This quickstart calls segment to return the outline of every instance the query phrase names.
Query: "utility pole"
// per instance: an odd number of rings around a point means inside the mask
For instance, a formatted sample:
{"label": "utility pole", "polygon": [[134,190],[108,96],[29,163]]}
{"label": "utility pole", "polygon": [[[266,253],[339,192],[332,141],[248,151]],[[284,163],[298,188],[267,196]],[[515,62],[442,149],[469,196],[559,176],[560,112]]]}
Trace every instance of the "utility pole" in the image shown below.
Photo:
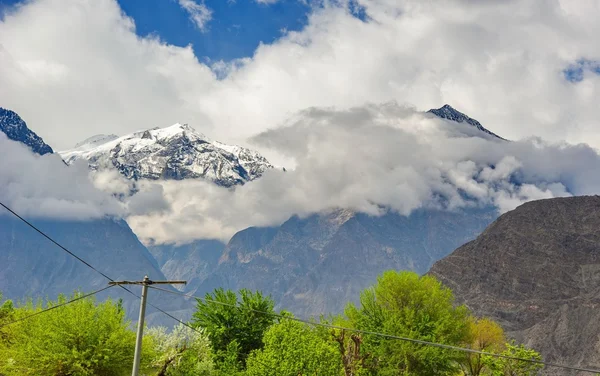
{"label": "utility pole", "polygon": [[109,282],[109,285],[142,285],[142,291],[138,324],[135,350],[134,355],[134,361],[133,365],[132,376],[139,376],[140,361],[141,355],[143,334],[145,315],[147,294],[149,285],[158,284],[186,284],[188,281],[152,281],[146,275],[142,281],[113,281]]}

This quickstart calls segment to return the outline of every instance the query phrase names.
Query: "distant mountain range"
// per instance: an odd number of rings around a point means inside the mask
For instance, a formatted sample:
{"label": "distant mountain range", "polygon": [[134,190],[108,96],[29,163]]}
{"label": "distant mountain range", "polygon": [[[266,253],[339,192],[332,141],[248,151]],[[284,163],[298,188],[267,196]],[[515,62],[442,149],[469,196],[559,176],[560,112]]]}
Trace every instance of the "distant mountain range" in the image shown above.
{"label": "distant mountain range", "polygon": [[114,135],[100,135],[94,136],[76,145],[74,149],[58,152],[69,165],[77,160],[86,160],[93,170],[115,168],[125,177],[131,179],[170,179],[177,180],[202,178],[226,187],[242,184],[260,177],[265,171],[274,167],[259,153],[246,148],[228,145],[209,139],[186,124],[176,124],[165,128],[155,128],[118,137]]}
{"label": "distant mountain range", "polygon": [[378,275],[388,269],[409,270],[424,273],[436,261],[450,253],[453,249],[477,236],[497,215],[496,209],[492,207],[462,211],[417,210],[407,217],[391,212],[382,216],[370,216],[347,210],[336,210],[329,213],[316,214],[305,218],[293,217],[280,226],[264,228],[249,228],[235,234],[226,246],[213,241],[202,240],[180,247],[164,245],[148,248],[158,259],[164,273],[170,278],[184,278],[190,280],[185,290],[202,296],[216,287],[258,289],[273,296],[279,308],[289,310],[302,317],[317,316],[322,313],[341,312],[348,301],[356,301],[361,291],[375,282]]}
{"label": "distant mountain range", "polygon": [[[453,290],[459,302],[465,304],[478,315],[491,317],[501,323],[511,336],[539,350],[546,361],[555,363],[588,368],[600,369],[600,244],[600,196],[549,199],[529,202],[501,216],[476,239],[460,247],[449,256],[436,263],[429,272]],[[556,368],[549,368],[544,371],[544,375],[580,375]]]}
{"label": "distant mountain range", "polygon": [[[79,246],[76,233],[69,238],[74,249],[82,249],[83,255],[109,271],[112,264],[119,263],[114,274],[137,278],[145,273],[190,281],[185,291],[202,294],[216,287],[260,289],[273,295],[279,307],[291,310],[302,317],[327,312],[340,312],[347,301],[357,299],[360,291],[373,283],[377,275],[390,268],[414,270],[423,274],[436,261],[447,255],[458,246],[476,237],[498,214],[494,207],[484,207],[452,211],[425,209],[417,210],[407,217],[391,212],[375,217],[342,209],[312,215],[306,218],[293,217],[279,226],[264,228],[249,228],[239,232],[226,244],[213,240],[200,240],[184,245],[159,245],[148,247],[153,259],[140,244],[123,222],[95,221],[88,231],[82,227]],[[92,170],[115,168],[124,176],[131,179],[206,179],[222,186],[233,187],[258,178],[273,166],[257,152],[212,141],[187,125],[177,124],[164,128],[155,128],[119,137],[114,135],[97,135],[77,144],[75,148],[59,153],[69,165],[77,160],[86,160]],[[494,135],[474,120],[448,106],[444,106],[433,114],[451,122],[467,122],[487,136]],[[63,285],[47,293],[69,291],[71,283],[90,288],[94,286],[88,274],[67,275]],[[49,261],[42,257],[38,262],[49,267],[39,274],[41,279],[52,270],[57,281],[60,276],[55,270],[68,270],[63,261],[56,261],[53,256]],[[18,291],[6,286],[10,277],[0,283],[0,290],[5,289],[12,295],[46,293],[41,287]],[[60,236],[78,224],[50,221],[47,226]],[[53,245],[27,244],[23,245],[33,257]],[[32,260],[23,257],[19,264],[37,270]],[[90,232],[94,225],[102,236],[94,237]],[[7,233],[4,239],[7,243],[13,235]],[[113,245],[104,236],[119,241]],[[30,132],[25,126],[21,130],[24,135]],[[13,245],[6,243],[7,249],[16,250]]]}
{"label": "distant mountain range", "polygon": [[[134,278],[145,273],[157,274],[158,266],[167,278],[185,279],[189,281],[186,291],[202,294],[216,287],[240,288],[245,287],[260,289],[273,295],[279,306],[305,316],[328,312],[339,312],[346,301],[356,299],[360,291],[374,282],[377,275],[388,268],[407,269],[423,273],[435,262],[463,243],[473,238],[496,217],[496,208],[487,208],[453,211],[420,210],[407,217],[391,212],[382,216],[374,217],[342,209],[316,214],[302,219],[294,216],[280,226],[265,228],[250,228],[235,234],[227,245],[215,240],[200,240],[184,245],[160,245],[148,247],[154,258],[150,260],[136,238],[131,238],[132,243],[125,242],[130,231],[125,223],[114,227],[108,220],[91,223],[88,231],[82,228],[81,234],[91,233],[79,239],[87,246],[78,245],[75,237],[68,238],[75,249],[84,248],[84,255],[106,268],[117,262],[125,275]],[[222,186],[231,187],[256,179],[273,166],[257,152],[212,141],[187,125],[176,124],[165,128],[155,128],[119,137],[115,135],[97,135],[79,143],[72,149],[59,153],[69,165],[77,160],[86,160],[91,169],[115,168],[124,176],[131,179],[206,179]],[[26,290],[5,288],[8,278],[0,286],[11,296],[22,294],[54,293],[71,289],[68,283],[58,284],[54,291],[39,287]],[[488,135],[492,134],[473,120],[445,105],[440,117],[452,121],[466,121]],[[67,268],[53,256],[49,261],[43,257],[37,260],[48,268],[39,273],[41,279],[52,270],[62,270]],[[89,288],[95,286],[85,274],[64,275],[70,283]],[[50,221],[47,226],[59,235],[81,224]],[[20,132],[14,139],[40,140],[19,118]],[[53,246],[42,242],[36,245],[30,244],[22,245],[32,256]],[[103,237],[93,237],[90,230],[95,227],[105,236],[122,241],[107,248]],[[114,252],[127,252],[132,261],[123,262]],[[24,261],[23,267],[32,266],[37,270],[33,261]],[[6,233],[5,242],[16,234]],[[15,252],[16,248],[6,246]]]}

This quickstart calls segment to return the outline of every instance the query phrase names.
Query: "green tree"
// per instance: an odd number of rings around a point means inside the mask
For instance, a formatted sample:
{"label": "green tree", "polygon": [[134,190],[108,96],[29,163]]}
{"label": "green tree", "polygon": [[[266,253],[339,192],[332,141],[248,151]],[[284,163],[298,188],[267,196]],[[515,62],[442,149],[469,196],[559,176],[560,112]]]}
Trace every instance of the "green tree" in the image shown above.
{"label": "green tree", "polygon": [[164,327],[157,327],[151,328],[147,331],[147,335],[151,337],[155,346],[156,357],[152,362],[153,366],[157,372],[157,376],[178,376],[195,375],[200,376],[211,375],[213,370],[213,363],[211,358],[210,345],[207,337],[195,330],[193,330],[183,324],[179,324],[170,332]]}
{"label": "green tree", "polygon": [[[542,364],[512,359],[501,358],[489,356],[484,356],[483,360],[489,368],[492,376],[534,376],[539,374],[543,367]],[[514,340],[505,344],[506,349],[499,354],[506,356],[537,361],[541,361],[542,359],[540,354],[534,350],[527,347],[521,344],[516,344]]]}
{"label": "green tree", "polygon": [[0,348],[6,346],[10,343],[11,333],[11,326],[4,326],[8,323],[14,320],[14,307],[12,301],[10,300],[3,301],[2,297],[2,293],[0,293],[0,302],[3,304],[0,304]]}
{"label": "green tree", "polygon": [[[136,334],[128,329],[129,323],[125,318],[125,313],[119,305],[109,300],[97,305],[93,297],[89,297],[27,319],[11,325],[11,341],[0,353],[0,371],[8,375],[34,375],[38,376],[73,375],[95,375],[102,376],[131,374]],[[41,302],[36,304],[30,302],[14,310],[14,318],[19,319],[40,311],[46,307],[51,307],[68,301],[67,296],[60,296],[57,301],[50,301],[44,306]],[[147,365],[151,358],[152,344],[147,338],[144,343],[145,352],[142,356],[143,364]],[[82,296],[76,292],[70,299]]]}
{"label": "green tree", "polygon": [[[454,307],[454,298],[451,290],[442,286],[434,277],[428,276],[419,277],[416,273],[388,271],[379,277],[376,285],[361,294],[359,308],[350,303],[345,312],[354,328],[409,338],[452,345],[461,345],[468,341],[469,331],[467,310],[464,306]],[[366,357],[365,363],[372,375],[455,375],[458,371],[458,365],[461,355],[452,351],[374,335],[364,335],[362,349]]]}
{"label": "green tree", "polygon": [[197,299],[197,307],[192,319],[192,325],[197,328],[204,328],[209,338],[216,362],[220,369],[227,360],[227,364],[232,364],[231,356],[233,347],[237,347],[236,361],[243,369],[247,358],[251,351],[261,349],[263,345],[263,335],[265,331],[274,321],[273,316],[259,312],[273,313],[274,303],[270,296],[265,297],[259,291],[255,292],[245,289],[241,290],[239,295],[232,291],[220,288],[211,293],[206,294],[205,300]]}
{"label": "green tree", "polygon": [[264,349],[252,352],[248,359],[246,375],[251,376],[266,376],[329,375],[333,376],[342,374],[342,365],[337,346],[331,337],[329,331],[312,327],[306,324],[285,319],[281,319],[278,323],[274,324],[264,334]]}
{"label": "green tree", "polygon": [[[475,318],[471,317],[469,321],[469,340],[466,346],[471,349],[487,352],[498,353],[504,350],[505,346],[505,339],[504,332],[500,325],[488,318]],[[460,364],[464,374],[470,376],[478,376],[484,374],[489,370],[489,362],[485,355],[469,353],[466,353]]]}

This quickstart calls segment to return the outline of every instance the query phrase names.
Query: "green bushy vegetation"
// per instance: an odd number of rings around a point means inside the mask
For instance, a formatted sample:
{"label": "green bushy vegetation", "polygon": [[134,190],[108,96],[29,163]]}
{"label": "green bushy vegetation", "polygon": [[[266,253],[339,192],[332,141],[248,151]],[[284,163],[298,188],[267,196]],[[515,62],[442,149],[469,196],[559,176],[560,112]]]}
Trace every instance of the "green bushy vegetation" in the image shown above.
{"label": "green bushy vegetation", "polygon": [[[411,375],[528,376],[537,375],[542,367],[538,364],[491,356],[486,354],[499,354],[512,357],[540,360],[540,355],[534,350],[507,340],[501,327],[490,319],[473,317],[465,307],[456,305],[452,292],[432,277],[408,272],[389,271],[381,275],[375,285],[362,293],[358,304],[349,303],[343,315],[323,317],[311,324],[293,320],[293,315],[287,312],[275,313],[273,299],[258,292],[243,290],[238,293],[220,288],[197,302],[196,310],[189,325],[177,325],[171,330],[161,327],[146,328],[142,356],[142,374],[165,376],[199,375],[204,376],[267,376],[330,375],[334,376]],[[30,301],[17,305],[0,299],[0,375],[102,375],[130,375],[136,335],[120,303],[110,300],[99,302],[89,297],[19,321],[28,316],[81,296],[77,293],[44,303]],[[374,333],[438,343],[481,351],[485,354],[467,353],[378,335]],[[318,326],[314,323],[323,323],[329,326]]]}

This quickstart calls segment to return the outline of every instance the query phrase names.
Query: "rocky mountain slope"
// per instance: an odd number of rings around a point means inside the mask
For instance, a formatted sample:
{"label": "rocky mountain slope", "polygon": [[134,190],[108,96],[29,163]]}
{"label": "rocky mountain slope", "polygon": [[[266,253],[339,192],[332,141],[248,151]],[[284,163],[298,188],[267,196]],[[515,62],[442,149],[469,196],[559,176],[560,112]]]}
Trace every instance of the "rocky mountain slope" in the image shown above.
{"label": "rocky mountain slope", "polygon": [[[201,295],[217,287],[236,289],[245,288],[257,289],[272,295],[280,308],[290,310],[297,315],[305,317],[322,313],[341,312],[346,302],[357,299],[361,290],[375,283],[377,275],[388,269],[413,270],[423,274],[437,260],[445,256],[457,246],[477,236],[497,216],[494,207],[457,212],[426,210],[420,210],[407,217],[392,212],[377,218],[343,209],[304,218],[293,217],[278,227],[246,229],[235,234],[224,249],[218,243],[201,240],[185,247],[150,247],[150,251],[158,257],[163,271],[170,278],[189,276],[187,291]],[[170,252],[167,262],[160,256]]]}
{"label": "rocky mountain slope", "polygon": [[229,187],[259,178],[267,169],[274,167],[257,152],[237,146],[226,145],[216,141],[212,141],[186,124],[176,124],[165,128],[155,128],[119,137],[112,135],[100,135],[94,136],[78,144],[74,149],[59,152],[68,165],[79,159],[86,160],[92,169],[116,168],[125,178],[136,179],[171,179],[178,180],[190,178],[204,178],[222,186]]}
{"label": "rocky mountain slope", "polygon": [[430,113],[440,118],[452,121],[459,123],[466,123],[470,125],[475,127],[481,131],[495,137],[499,139],[506,140],[501,137],[487,129],[482,126],[480,122],[474,119],[455,109],[446,103],[445,105],[438,109],[431,109],[426,113]]}
{"label": "rocky mountain slope", "polygon": [[[0,217],[0,290],[5,298],[19,300],[28,297],[54,298],[60,294],[70,294],[77,289],[84,292],[90,292],[107,286],[107,280],[63,251],[19,220],[2,213]],[[58,242],[110,277],[117,280],[138,280],[147,275],[156,280],[165,279],[156,262],[124,221],[108,219],[87,221],[39,220],[32,220],[41,230],[49,234]],[[123,298],[130,317],[134,319],[139,306],[139,300],[118,288],[112,288],[100,297]],[[161,302],[161,307],[168,310],[178,310],[181,302],[167,298]]]}
{"label": "rocky mountain slope", "polygon": [[[559,198],[529,202],[501,216],[475,240],[464,245],[433,266],[429,273],[437,277],[453,290],[459,300],[479,315],[492,317],[500,322],[510,335],[539,350],[547,361],[600,369],[600,272],[600,196],[582,197]],[[575,374],[552,368],[546,370],[545,375],[570,375]]]}
{"label": "rocky mountain slope", "polygon": [[0,131],[6,134],[9,139],[25,144],[34,152],[41,155],[53,153],[52,148],[44,142],[42,138],[28,128],[26,124],[19,115],[12,111],[0,107]]}

